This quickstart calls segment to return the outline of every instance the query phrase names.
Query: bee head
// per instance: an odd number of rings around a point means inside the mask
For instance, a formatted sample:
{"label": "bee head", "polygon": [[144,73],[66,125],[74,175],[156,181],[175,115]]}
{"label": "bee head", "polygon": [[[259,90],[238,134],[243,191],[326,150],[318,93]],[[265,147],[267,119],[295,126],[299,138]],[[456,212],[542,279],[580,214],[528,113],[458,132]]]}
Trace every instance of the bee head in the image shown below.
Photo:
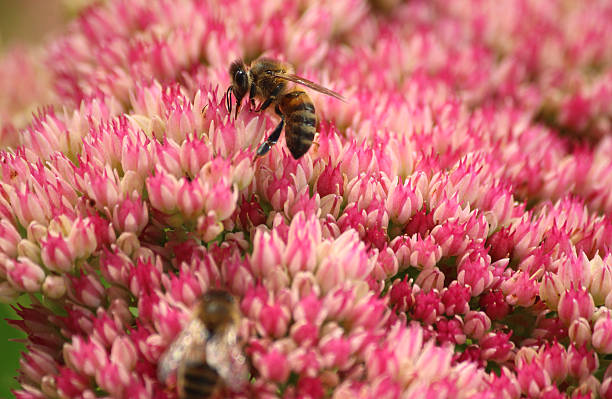
{"label": "bee head", "polygon": [[248,91],[249,91],[250,81],[249,75],[246,66],[242,60],[236,60],[231,65],[229,71],[232,82],[232,85],[228,89],[226,93],[229,113],[231,113],[232,106],[230,96],[232,92],[236,99],[236,117],[240,108],[242,100]]}
{"label": "bee head", "polygon": [[220,328],[233,324],[238,317],[238,309],[237,304],[233,296],[226,291],[213,289],[206,292],[202,298],[199,316],[202,321],[209,331],[213,333]]}

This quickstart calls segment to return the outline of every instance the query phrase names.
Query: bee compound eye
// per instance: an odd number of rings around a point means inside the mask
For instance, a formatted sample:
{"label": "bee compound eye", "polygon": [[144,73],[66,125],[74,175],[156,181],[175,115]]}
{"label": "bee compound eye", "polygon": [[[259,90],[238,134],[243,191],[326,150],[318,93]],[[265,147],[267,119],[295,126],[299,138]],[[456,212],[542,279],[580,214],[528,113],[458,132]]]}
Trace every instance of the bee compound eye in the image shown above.
{"label": "bee compound eye", "polygon": [[246,80],[246,73],[242,70],[237,70],[235,76],[235,80],[239,87],[245,87],[247,83]]}

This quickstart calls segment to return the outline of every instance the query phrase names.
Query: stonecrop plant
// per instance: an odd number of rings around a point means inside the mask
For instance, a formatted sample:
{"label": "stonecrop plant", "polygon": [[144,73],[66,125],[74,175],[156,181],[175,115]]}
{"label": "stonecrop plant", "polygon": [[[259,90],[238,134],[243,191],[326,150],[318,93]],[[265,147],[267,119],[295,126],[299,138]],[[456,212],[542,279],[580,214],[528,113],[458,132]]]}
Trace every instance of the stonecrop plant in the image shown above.
{"label": "stonecrop plant", "polygon": [[[13,304],[19,317],[9,323],[27,333],[27,350],[20,360],[16,398],[178,398],[175,383],[158,380],[157,368],[160,357],[190,319],[193,306],[209,288],[226,289],[239,302],[241,343],[249,366],[249,382],[240,391],[222,390],[218,397],[303,398],[612,398],[612,2],[572,0],[408,0],[112,0],[90,4],[64,29],[36,47],[13,47],[0,57],[0,300]],[[240,57],[247,63],[263,55],[292,64],[298,74],[344,95],[346,103],[307,89],[319,117],[315,143],[304,156],[294,161],[283,139],[265,156],[256,158],[255,151],[279,121],[272,110],[256,114],[245,104],[235,119],[227,109],[224,95],[230,83],[229,64]],[[32,298],[29,306],[16,301],[23,296]]]}

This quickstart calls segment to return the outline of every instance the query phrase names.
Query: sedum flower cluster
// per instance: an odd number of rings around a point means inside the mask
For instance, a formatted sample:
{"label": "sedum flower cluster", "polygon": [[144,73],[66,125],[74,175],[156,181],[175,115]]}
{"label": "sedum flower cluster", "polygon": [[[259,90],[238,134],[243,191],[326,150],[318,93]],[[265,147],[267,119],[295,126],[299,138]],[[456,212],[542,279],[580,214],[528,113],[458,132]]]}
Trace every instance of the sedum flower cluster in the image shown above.
{"label": "sedum flower cluster", "polygon": [[[112,0],[89,5],[60,33],[37,48],[14,48],[0,57],[0,300],[13,304],[23,294],[32,297],[32,305],[14,305],[20,318],[10,323],[27,334],[27,350],[20,361],[18,398],[178,398],[176,386],[157,379],[158,359],[190,319],[193,306],[208,288],[225,288],[238,299],[242,317],[240,328],[251,379],[241,392],[222,391],[219,397],[302,398],[612,398],[612,23],[612,5],[609,1],[473,0],[333,0]],[[267,156],[255,159],[255,150],[279,121],[272,112],[254,113],[246,105],[235,118],[226,109],[224,94],[230,83],[227,67],[238,57],[250,62],[263,55],[290,62],[300,75],[345,95],[347,104],[310,90],[320,121],[315,145],[299,161],[292,158],[282,138]]]}

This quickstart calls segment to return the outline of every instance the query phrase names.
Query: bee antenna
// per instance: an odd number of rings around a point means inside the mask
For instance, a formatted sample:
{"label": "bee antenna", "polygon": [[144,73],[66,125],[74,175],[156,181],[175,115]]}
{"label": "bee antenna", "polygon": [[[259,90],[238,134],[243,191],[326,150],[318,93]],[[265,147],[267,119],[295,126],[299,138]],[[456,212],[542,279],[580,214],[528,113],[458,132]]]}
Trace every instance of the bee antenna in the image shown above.
{"label": "bee antenna", "polygon": [[230,115],[231,115],[232,107],[231,96],[233,91],[233,87],[231,86],[227,89],[226,94],[226,106]]}

